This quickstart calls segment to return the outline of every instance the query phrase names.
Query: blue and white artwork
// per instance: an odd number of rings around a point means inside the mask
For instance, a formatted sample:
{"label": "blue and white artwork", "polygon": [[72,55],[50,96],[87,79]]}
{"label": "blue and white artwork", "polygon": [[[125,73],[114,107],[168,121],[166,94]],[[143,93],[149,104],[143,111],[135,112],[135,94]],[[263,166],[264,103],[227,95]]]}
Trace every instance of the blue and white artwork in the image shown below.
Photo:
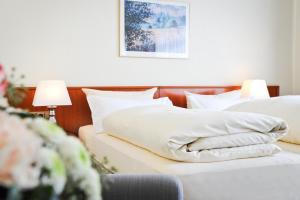
{"label": "blue and white artwork", "polygon": [[121,0],[121,46],[120,48],[122,56],[132,56],[153,57],[188,58],[188,50],[189,8],[187,4],[182,3],[148,0]]}

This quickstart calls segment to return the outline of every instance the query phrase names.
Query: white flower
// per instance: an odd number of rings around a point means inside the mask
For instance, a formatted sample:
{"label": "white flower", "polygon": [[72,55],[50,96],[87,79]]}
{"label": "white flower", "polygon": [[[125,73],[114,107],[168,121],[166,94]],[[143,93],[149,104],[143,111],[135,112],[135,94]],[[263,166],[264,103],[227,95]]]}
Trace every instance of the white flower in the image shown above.
{"label": "white flower", "polygon": [[49,121],[43,118],[35,118],[29,125],[30,128],[36,132],[43,138],[48,142],[52,143],[57,145],[57,144],[61,142],[65,139],[66,135],[63,129],[56,125],[56,124]]}
{"label": "white flower", "polygon": [[82,178],[79,183],[79,188],[84,191],[84,192],[87,196],[87,199],[92,200],[101,200],[101,187],[99,173],[98,175],[97,171],[92,168],[90,168],[86,170],[81,174]]}
{"label": "white flower", "polygon": [[6,98],[2,97],[1,96],[0,94],[0,107],[4,107],[4,108],[8,107],[8,102]]}
{"label": "white flower", "polygon": [[55,193],[59,195],[63,192],[66,184],[70,184],[75,193],[77,188],[83,191],[89,200],[101,200],[101,186],[99,174],[91,167],[91,160],[88,152],[80,141],[76,138],[71,136],[67,136],[63,130],[56,125],[44,119],[39,118],[35,119],[27,119],[23,120],[15,116],[11,116],[4,112],[0,112],[0,185],[4,185],[10,187],[14,185],[21,189],[27,189],[36,187],[40,185],[48,185],[53,187]]}
{"label": "white flower", "polygon": [[18,108],[16,108],[8,106],[6,109],[6,112],[9,113],[19,113],[20,114],[25,113],[28,111]]}
{"label": "white flower", "polygon": [[60,195],[65,186],[66,180],[66,173],[64,164],[57,152],[54,151],[46,148],[42,148],[40,151],[39,163],[43,167],[41,168],[46,170],[46,172],[42,175],[41,179],[41,183],[44,185],[48,185],[52,186],[56,194]]}
{"label": "white flower", "polygon": [[91,161],[88,152],[82,144],[76,137],[68,136],[64,141],[59,144],[58,150],[66,165],[67,172],[72,182],[76,182],[79,184],[73,187],[79,187],[87,195],[87,199],[92,200],[101,200],[101,187],[99,174],[91,166]]}
{"label": "white flower", "polygon": [[40,172],[40,167],[37,162],[38,158],[38,152],[42,145],[42,142],[39,137],[35,135],[32,131],[28,129],[24,122],[20,119],[14,116],[10,116],[4,112],[0,112],[0,183],[9,186],[13,184],[20,188],[32,188],[38,185]]}
{"label": "white flower", "polygon": [[90,157],[87,151],[80,141],[76,138],[71,136],[67,136],[58,146],[58,150],[66,166],[68,173],[72,174],[72,176],[76,176],[80,171],[90,167],[91,165]]}

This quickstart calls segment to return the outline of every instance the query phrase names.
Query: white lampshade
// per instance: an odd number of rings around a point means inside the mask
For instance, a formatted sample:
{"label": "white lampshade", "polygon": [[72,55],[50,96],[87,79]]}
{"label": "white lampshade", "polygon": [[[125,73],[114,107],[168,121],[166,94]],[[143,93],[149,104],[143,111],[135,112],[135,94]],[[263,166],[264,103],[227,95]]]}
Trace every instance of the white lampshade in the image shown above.
{"label": "white lampshade", "polygon": [[47,81],[43,81],[39,82],[38,86],[37,86],[33,102],[34,107],[35,106],[53,106],[68,105],[72,105],[69,95],[65,82],[60,80],[45,80]]}
{"label": "white lampshade", "polygon": [[265,99],[270,98],[266,82],[265,80],[247,80],[245,81],[244,81],[242,86],[241,95],[243,97],[249,97],[255,99]]}

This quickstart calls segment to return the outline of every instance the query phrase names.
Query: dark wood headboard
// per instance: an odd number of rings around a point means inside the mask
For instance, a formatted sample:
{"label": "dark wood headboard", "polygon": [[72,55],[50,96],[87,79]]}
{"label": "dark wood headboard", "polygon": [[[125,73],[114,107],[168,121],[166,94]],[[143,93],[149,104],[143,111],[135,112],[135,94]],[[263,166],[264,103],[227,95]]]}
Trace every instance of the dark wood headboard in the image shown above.
{"label": "dark wood headboard", "polygon": [[[240,89],[240,86],[114,86],[108,87],[104,86],[102,87],[67,87],[72,101],[72,106],[58,107],[56,113],[56,117],[58,124],[64,128],[68,133],[72,134],[77,135],[79,127],[90,124],[92,123],[90,109],[89,109],[85,94],[80,90],[83,88],[89,88],[102,90],[119,91],[140,91],[156,87],[158,88],[154,98],[165,97],[169,97],[172,101],[175,106],[186,107],[186,99],[183,91],[188,91],[194,93],[211,95],[214,94],[218,94],[238,89]],[[28,88],[28,93],[27,97],[23,103],[20,107],[27,109],[34,112],[41,111],[46,111],[47,109],[43,107],[33,107],[32,105],[33,97],[35,92],[35,88],[32,87]],[[279,96],[279,86],[268,86],[269,92],[271,97]]]}

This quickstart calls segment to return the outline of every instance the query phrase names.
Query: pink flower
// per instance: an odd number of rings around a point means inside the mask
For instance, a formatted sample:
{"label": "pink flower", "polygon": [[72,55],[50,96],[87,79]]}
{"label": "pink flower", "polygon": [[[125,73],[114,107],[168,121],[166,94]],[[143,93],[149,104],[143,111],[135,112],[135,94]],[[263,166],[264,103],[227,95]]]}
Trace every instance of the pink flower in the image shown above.
{"label": "pink flower", "polygon": [[0,185],[5,185],[9,186],[14,185],[18,186],[20,188],[32,188],[38,185],[39,181],[40,170],[40,166],[35,164],[38,160],[38,153],[42,146],[42,142],[38,136],[35,133],[28,129],[26,123],[22,120],[14,116],[10,116],[4,112],[0,112]]}
{"label": "pink flower", "polygon": [[7,86],[8,86],[8,81],[7,81],[3,65],[0,64],[0,96],[3,96],[5,94]]}

